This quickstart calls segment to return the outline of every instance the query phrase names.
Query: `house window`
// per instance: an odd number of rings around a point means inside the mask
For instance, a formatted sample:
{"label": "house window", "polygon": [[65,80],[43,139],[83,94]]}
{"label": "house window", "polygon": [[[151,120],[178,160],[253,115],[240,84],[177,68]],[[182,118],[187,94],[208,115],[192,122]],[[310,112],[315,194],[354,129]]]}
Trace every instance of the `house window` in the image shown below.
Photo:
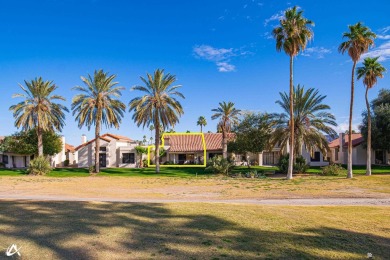
{"label": "house window", "polygon": [[8,159],[8,155],[3,155],[2,160],[4,164],[8,164],[9,163]]}
{"label": "house window", "polygon": [[130,164],[134,164],[135,162],[135,154],[133,153],[123,153],[122,156],[122,163]]}
{"label": "house window", "polygon": [[319,162],[320,160],[320,155],[321,155],[319,151],[315,152],[314,153],[314,157],[311,158],[311,161],[314,162]]}
{"label": "house window", "polygon": [[107,147],[100,147],[99,151],[100,149],[100,152],[106,152],[107,151]]}

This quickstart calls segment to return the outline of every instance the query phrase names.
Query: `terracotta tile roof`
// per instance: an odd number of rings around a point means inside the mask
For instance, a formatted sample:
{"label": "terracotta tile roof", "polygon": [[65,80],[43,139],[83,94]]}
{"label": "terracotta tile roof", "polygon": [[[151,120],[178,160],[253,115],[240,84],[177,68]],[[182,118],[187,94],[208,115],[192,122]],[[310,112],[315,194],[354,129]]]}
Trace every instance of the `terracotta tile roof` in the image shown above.
{"label": "terracotta tile roof", "polygon": [[[93,139],[83,144],[82,144],[75,148],[76,151],[83,147],[84,147],[94,142],[95,142],[96,138],[94,139]],[[100,140],[101,139],[107,142],[110,142],[111,140],[106,138],[102,136],[100,136]]]}
{"label": "terracotta tile roof", "polygon": [[[165,138],[165,145],[170,145],[169,152],[196,152],[203,151],[202,139],[200,135],[167,135]],[[213,151],[222,150],[222,133],[205,133],[204,136],[205,137],[206,149],[208,151]],[[231,140],[234,138],[234,134],[230,133],[227,138]]]}
{"label": "terracotta tile roof", "polygon": [[109,137],[113,138],[117,140],[129,141],[133,141],[133,140],[125,136],[118,135],[114,134],[107,133],[101,136],[102,137]]}
{"label": "terracotta tile roof", "polygon": [[[364,142],[363,136],[359,133],[355,134],[352,134],[352,146],[354,147],[359,145]],[[340,147],[340,138],[338,138],[329,143],[329,147],[331,148],[335,148]],[[345,144],[344,142],[344,147],[347,147],[348,145],[348,135],[345,135],[344,138]]]}
{"label": "terracotta tile roof", "polygon": [[67,151],[74,152],[75,151],[75,147],[72,145],[65,143],[65,150]]}
{"label": "terracotta tile roof", "polygon": [[[108,138],[106,137],[110,137],[117,140],[123,141],[132,142],[133,140],[125,136],[124,136],[108,133],[101,135],[100,138],[101,139],[107,142],[109,142],[112,140]],[[79,146],[74,149],[77,150],[78,150],[83,147],[90,144],[91,143],[95,141],[95,139],[91,139],[93,140],[87,142],[87,143],[79,145]]]}

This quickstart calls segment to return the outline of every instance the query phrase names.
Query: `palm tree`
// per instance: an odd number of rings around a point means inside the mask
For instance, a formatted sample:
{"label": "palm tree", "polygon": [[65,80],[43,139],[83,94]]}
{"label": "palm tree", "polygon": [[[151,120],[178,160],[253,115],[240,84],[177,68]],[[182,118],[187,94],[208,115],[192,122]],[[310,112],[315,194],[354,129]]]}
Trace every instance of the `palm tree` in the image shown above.
{"label": "palm tree", "polygon": [[206,118],[204,116],[200,116],[198,119],[197,124],[198,125],[201,127],[201,134],[203,131],[203,126],[206,126],[207,124]]}
{"label": "palm tree", "polygon": [[124,87],[117,86],[119,82],[115,82],[116,75],[110,75],[102,70],[95,71],[93,77],[89,74],[88,77],[80,77],[85,86],[77,86],[72,89],[82,92],[82,94],[75,95],[72,101],[72,105],[73,115],[76,115],[76,120],[78,123],[78,127],[81,128],[85,125],[89,130],[93,124],[95,127],[95,172],[99,173],[100,132],[103,123],[106,127],[114,127],[118,129],[124,115],[126,106],[118,99],[121,95],[121,91],[124,90]]}
{"label": "palm tree", "polygon": [[[343,34],[343,38],[347,39],[346,41],[341,43],[338,49],[343,55],[346,51],[351,58],[353,62],[351,80],[351,96],[350,100],[349,123],[349,133],[353,132],[352,131],[352,118],[353,114],[354,92],[354,79],[356,63],[360,60],[361,55],[368,51],[369,47],[374,46],[374,39],[377,36],[368,28],[359,22],[354,25],[349,25],[349,31]],[[352,167],[352,135],[348,135],[348,169],[347,178],[353,178]]]}
{"label": "palm tree", "polygon": [[153,136],[152,133],[154,129],[155,131],[155,129],[154,125],[150,125],[149,128],[149,129],[151,133],[151,138]]}
{"label": "palm tree", "polygon": [[367,156],[366,175],[371,176],[371,116],[370,105],[368,99],[368,90],[374,86],[377,82],[377,78],[383,78],[383,75],[386,70],[378,61],[379,57],[371,58],[368,57],[364,59],[363,66],[357,68],[357,80],[363,78],[363,83],[366,87],[365,96],[366,105],[367,109],[367,127],[368,131],[367,138]]}
{"label": "palm tree", "polygon": [[[276,48],[278,52],[283,50],[290,58],[290,91],[289,95],[290,101],[290,120],[291,118],[290,127],[290,147],[294,147],[294,124],[293,101],[293,58],[298,55],[300,51],[303,51],[306,47],[308,42],[313,36],[313,32],[309,26],[314,26],[313,22],[303,17],[303,11],[299,11],[296,6],[285,11],[284,18],[280,20],[280,26],[275,28],[273,31],[273,35],[276,40]],[[294,158],[291,152],[289,160],[287,179],[292,179]]]}
{"label": "palm tree", "polygon": [[147,141],[146,136],[145,134],[143,137],[143,139],[142,144],[145,145]]}
{"label": "palm tree", "polygon": [[223,158],[227,159],[227,144],[228,140],[227,135],[230,131],[232,127],[238,123],[241,110],[239,110],[234,107],[234,103],[230,102],[226,103],[225,101],[219,103],[219,107],[215,109],[212,109],[212,112],[216,112],[211,116],[212,120],[217,119],[219,118],[220,120],[218,124],[218,128],[221,130],[222,134],[222,142],[223,154]]}
{"label": "palm tree", "polygon": [[18,104],[13,105],[9,108],[13,113],[15,120],[15,125],[18,129],[21,127],[23,131],[34,129],[36,129],[38,141],[38,156],[43,156],[43,131],[61,131],[65,123],[65,116],[64,111],[69,111],[66,107],[52,101],[59,100],[65,101],[65,98],[59,95],[54,95],[53,93],[58,87],[51,81],[45,81],[40,77],[29,82],[25,81],[24,80],[26,87],[19,85],[20,87],[25,93],[19,94],[14,94],[12,98],[19,97],[25,99]]}
{"label": "palm tree", "polygon": [[185,98],[183,94],[177,90],[182,86],[178,85],[172,85],[176,80],[176,76],[169,74],[164,75],[164,70],[158,69],[152,75],[148,73],[146,78],[140,77],[145,86],[136,86],[131,89],[134,90],[138,90],[145,93],[143,96],[137,97],[131,100],[129,104],[129,112],[134,111],[132,118],[138,126],[142,125],[143,127],[150,126],[153,122],[155,130],[155,150],[156,173],[160,172],[160,164],[159,160],[160,156],[159,152],[160,148],[160,130],[168,129],[169,126],[173,126],[179,122],[179,118],[184,112],[180,102],[175,98],[178,97]]}
{"label": "palm tree", "polygon": [[[319,91],[309,87],[305,92],[305,88],[298,85],[294,90],[294,130],[295,140],[296,140],[294,148],[289,150],[293,153],[292,155],[290,151],[290,156],[302,155],[302,148],[304,147],[312,154],[317,147],[324,155],[329,151],[328,141],[324,134],[335,137],[337,133],[333,130],[332,126],[337,126],[334,116],[327,111],[331,108],[322,101],[327,97],[325,96],[319,95]],[[270,147],[274,147],[278,143],[282,150],[286,150],[291,133],[289,126],[290,119],[289,115],[290,101],[288,94],[285,92],[280,94],[281,100],[275,101],[282,108],[284,112],[280,114],[272,114],[273,119],[271,125],[273,125],[275,129],[272,135],[270,143]]]}

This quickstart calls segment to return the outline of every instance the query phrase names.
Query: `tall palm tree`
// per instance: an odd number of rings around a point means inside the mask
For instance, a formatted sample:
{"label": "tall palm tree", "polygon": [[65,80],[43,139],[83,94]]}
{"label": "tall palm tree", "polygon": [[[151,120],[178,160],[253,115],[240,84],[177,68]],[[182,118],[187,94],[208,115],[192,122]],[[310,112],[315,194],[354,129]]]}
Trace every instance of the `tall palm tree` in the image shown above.
{"label": "tall palm tree", "polygon": [[[290,120],[291,118],[290,127],[290,147],[294,147],[294,124],[293,101],[293,60],[298,54],[306,48],[308,42],[313,36],[313,32],[309,26],[315,26],[313,22],[303,17],[303,11],[299,11],[296,6],[285,11],[285,15],[280,21],[280,26],[275,28],[273,31],[273,35],[276,40],[276,50],[279,52],[283,50],[290,58],[290,91],[289,95],[290,101]],[[287,180],[292,178],[294,159],[292,153],[290,153]]]}
{"label": "tall palm tree", "polygon": [[363,83],[366,88],[365,94],[365,98],[367,110],[367,127],[368,131],[367,138],[367,156],[366,175],[371,176],[371,116],[370,105],[368,99],[368,90],[374,86],[377,82],[377,78],[383,78],[383,75],[386,70],[378,61],[379,57],[373,58],[368,57],[364,59],[363,66],[357,68],[357,80],[363,78]]}
{"label": "tall palm tree", "polygon": [[145,145],[147,141],[146,136],[145,134],[143,137],[143,142],[142,140],[143,145]]}
{"label": "tall palm tree", "polygon": [[206,126],[207,124],[206,118],[204,116],[200,116],[198,119],[197,124],[198,125],[201,127],[201,134],[203,131],[203,126]]}
{"label": "tall palm tree", "polygon": [[152,133],[154,129],[155,131],[155,129],[154,125],[150,125],[149,128],[149,129],[151,133],[150,137],[151,136],[152,138]]}
{"label": "tall palm tree", "polygon": [[18,104],[13,105],[9,108],[13,113],[15,120],[15,125],[18,129],[21,127],[23,131],[34,129],[36,129],[38,140],[38,155],[43,156],[43,131],[61,131],[65,123],[65,116],[64,111],[69,111],[66,107],[52,101],[59,100],[65,101],[65,98],[59,95],[54,95],[53,93],[58,87],[51,81],[45,81],[40,77],[28,82],[24,80],[26,87],[19,85],[24,92],[20,94],[14,94],[12,98],[19,97],[25,99]]}
{"label": "tall palm tree", "polygon": [[[342,37],[346,39],[346,41],[342,42],[338,48],[339,52],[343,54],[347,51],[353,62],[351,80],[351,96],[350,100],[349,123],[349,133],[353,132],[352,131],[352,118],[353,114],[354,94],[354,79],[356,63],[360,60],[361,55],[368,51],[369,47],[374,46],[374,39],[376,36],[369,28],[358,22],[356,25],[348,25],[349,31],[344,33]],[[353,178],[352,167],[352,135],[348,135],[348,167],[347,178]]]}
{"label": "tall palm tree", "polygon": [[228,140],[227,135],[231,130],[232,126],[238,124],[239,118],[239,116],[241,112],[241,110],[239,110],[234,107],[234,103],[230,102],[226,103],[225,101],[219,103],[219,107],[211,111],[215,113],[211,116],[212,120],[216,119],[220,119],[218,126],[222,133],[222,142],[223,154],[223,158],[227,159],[227,146]]}
{"label": "tall palm tree", "polygon": [[[296,142],[294,148],[291,149],[290,156],[302,155],[302,148],[304,147],[311,153],[317,148],[325,155],[329,150],[328,141],[324,134],[335,137],[337,134],[332,127],[337,125],[335,118],[330,112],[329,114],[330,107],[322,102],[326,97],[319,94],[319,91],[313,88],[306,89],[298,85],[294,90],[293,100],[294,104],[294,133]],[[275,127],[270,143],[270,147],[274,147],[278,143],[281,147],[285,151],[291,134],[289,125],[290,119],[289,115],[290,101],[288,94],[285,92],[280,94],[281,100],[275,101],[282,108],[284,112],[280,114],[272,114],[273,119],[271,124]]]}
{"label": "tall palm tree", "polygon": [[110,75],[102,70],[94,71],[94,76],[80,77],[85,86],[77,86],[72,89],[83,92],[73,97],[72,104],[73,115],[76,115],[76,120],[78,123],[79,129],[86,125],[89,130],[93,124],[95,127],[95,172],[99,174],[100,162],[99,158],[100,148],[100,131],[103,123],[107,127],[114,127],[118,129],[123,118],[126,106],[119,99],[122,90],[124,90],[124,87],[117,86],[119,83],[115,81],[116,75]]}
{"label": "tall palm tree", "polygon": [[182,86],[180,85],[173,85],[176,80],[176,76],[169,73],[165,75],[163,69],[157,69],[152,76],[149,72],[146,78],[140,77],[142,82],[144,83],[144,86],[136,86],[131,89],[134,90],[138,90],[145,93],[143,96],[137,97],[131,100],[129,104],[129,112],[134,111],[132,118],[138,126],[142,125],[143,127],[150,126],[153,122],[155,130],[155,152],[156,173],[160,172],[159,154],[160,148],[160,130],[168,129],[169,126],[173,126],[179,122],[179,118],[184,112],[180,103],[175,97],[185,98],[183,94],[177,90]]}

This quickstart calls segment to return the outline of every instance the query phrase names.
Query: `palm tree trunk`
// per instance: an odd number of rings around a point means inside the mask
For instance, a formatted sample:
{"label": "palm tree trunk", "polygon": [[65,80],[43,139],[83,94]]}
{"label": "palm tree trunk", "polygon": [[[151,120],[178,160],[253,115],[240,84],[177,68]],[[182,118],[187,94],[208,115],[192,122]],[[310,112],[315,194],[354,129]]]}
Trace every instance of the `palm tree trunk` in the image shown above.
{"label": "palm tree trunk", "polygon": [[37,135],[38,139],[38,156],[43,156],[43,135],[42,130],[38,123]]}
{"label": "palm tree trunk", "polygon": [[290,91],[289,95],[290,99],[290,149],[289,162],[287,175],[287,179],[291,179],[293,178],[293,174],[294,154],[294,122],[293,103],[294,90],[293,87],[293,56],[290,56]]}
{"label": "palm tree trunk", "polygon": [[223,158],[227,159],[227,144],[226,131],[224,128],[222,131],[222,142],[223,154]]}
{"label": "palm tree trunk", "polygon": [[202,132],[202,124],[200,125],[201,129],[201,134]]}
{"label": "palm tree trunk", "polygon": [[354,93],[354,78],[356,63],[356,61],[354,61],[352,69],[351,86],[351,93],[350,106],[349,125],[348,144],[348,167],[347,178],[353,178],[352,165],[352,119],[353,113]]}
{"label": "palm tree trunk", "polygon": [[99,108],[96,122],[95,135],[95,173],[99,173],[100,171],[100,162],[99,158],[100,148],[100,138],[101,112],[101,108],[100,110]]}
{"label": "palm tree trunk", "polygon": [[367,109],[367,122],[368,126],[367,145],[367,156],[366,175],[369,176],[371,175],[371,116],[369,103],[368,98],[368,92],[369,88],[367,86],[366,88],[365,97]]}
{"label": "palm tree trunk", "polygon": [[156,113],[154,125],[155,125],[155,130],[156,128],[155,135],[155,159],[156,169],[156,173],[159,173],[160,171],[160,152],[159,154],[160,148],[160,131],[158,131],[156,130],[161,128],[159,128],[160,126],[157,117],[157,113]]}

